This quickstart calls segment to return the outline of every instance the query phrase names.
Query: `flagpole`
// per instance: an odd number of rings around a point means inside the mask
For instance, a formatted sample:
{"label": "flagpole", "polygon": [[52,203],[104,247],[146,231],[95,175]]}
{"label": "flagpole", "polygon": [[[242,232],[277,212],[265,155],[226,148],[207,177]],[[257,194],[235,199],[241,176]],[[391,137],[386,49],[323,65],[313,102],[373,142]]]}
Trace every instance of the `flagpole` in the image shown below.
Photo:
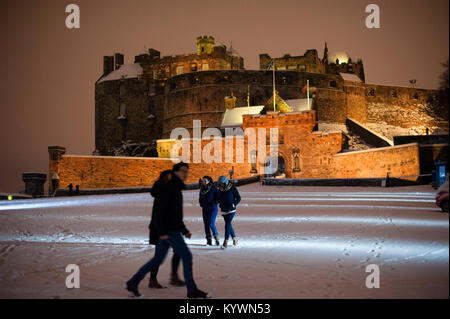
{"label": "flagpole", "polygon": [[308,110],[310,110],[309,94],[309,80],[307,80],[307,100]]}
{"label": "flagpole", "polygon": [[276,111],[275,93],[275,63],[273,58],[273,103],[274,111]]}
{"label": "flagpole", "polygon": [[248,84],[248,89],[247,98],[248,114],[250,114],[250,95],[249,86]]}

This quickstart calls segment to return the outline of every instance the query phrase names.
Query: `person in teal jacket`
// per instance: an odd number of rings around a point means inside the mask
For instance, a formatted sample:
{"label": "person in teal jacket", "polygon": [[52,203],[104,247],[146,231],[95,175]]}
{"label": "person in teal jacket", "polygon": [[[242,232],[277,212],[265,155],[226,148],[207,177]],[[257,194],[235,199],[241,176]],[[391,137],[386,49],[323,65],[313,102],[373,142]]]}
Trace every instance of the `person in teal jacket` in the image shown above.
{"label": "person in teal jacket", "polygon": [[218,186],[219,190],[218,195],[218,201],[221,212],[225,222],[225,236],[223,244],[221,248],[223,249],[227,248],[228,244],[228,240],[231,234],[234,246],[238,244],[238,241],[234,230],[232,224],[233,219],[236,213],[236,206],[240,203],[241,199],[240,195],[237,189],[232,182],[228,180],[227,176],[220,176],[218,180]]}

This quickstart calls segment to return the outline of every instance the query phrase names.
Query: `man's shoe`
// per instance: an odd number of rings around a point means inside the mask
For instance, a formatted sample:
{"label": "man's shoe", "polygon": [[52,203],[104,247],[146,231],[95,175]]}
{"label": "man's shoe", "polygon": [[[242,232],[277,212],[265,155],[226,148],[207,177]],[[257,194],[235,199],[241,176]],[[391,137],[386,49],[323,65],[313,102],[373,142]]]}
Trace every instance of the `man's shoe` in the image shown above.
{"label": "man's shoe", "polygon": [[179,286],[180,287],[185,286],[185,282],[183,280],[179,279],[178,275],[176,274],[172,274],[171,277],[170,284],[175,286]]}
{"label": "man's shoe", "polygon": [[220,244],[219,240],[217,235],[214,235],[215,243],[216,246],[219,246]]}
{"label": "man's shoe", "polygon": [[126,284],[126,289],[134,295],[134,297],[140,297],[143,296],[139,293],[138,288],[139,283],[134,280],[135,279],[130,279]]}
{"label": "man's shoe", "polygon": [[236,246],[238,245],[238,238],[237,237],[233,237],[232,239],[233,241],[233,245]]}
{"label": "man's shoe", "polygon": [[198,289],[197,289],[193,291],[189,291],[187,294],[187,297],[190,299],[196,298],[199,299],[203,299],[210,298],[211,296],[210,294],[202,291]]}
{"label": "man's shoe", "polygon": [[207,245],[210,246],[212,245],[212,241],[211,237],[207,237],[206,240],[207,238]]}
{"label": "man's shoe", "polygon": [[157,280],[155,279],[150,279],[148,286],[150,288],[160,289],[167,288],[159,284]]}

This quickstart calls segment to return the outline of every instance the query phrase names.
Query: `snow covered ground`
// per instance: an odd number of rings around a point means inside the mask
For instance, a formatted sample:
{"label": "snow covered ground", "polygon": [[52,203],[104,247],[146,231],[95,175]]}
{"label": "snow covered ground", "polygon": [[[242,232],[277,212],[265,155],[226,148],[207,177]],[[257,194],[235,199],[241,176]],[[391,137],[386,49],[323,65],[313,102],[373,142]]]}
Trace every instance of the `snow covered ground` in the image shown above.
{"label": "snow covered ground", "polygon": [[[217,247],[204,247],[203,227],[196,191],[185,191],[185,222],[194,235],[188,242],[194,257],[194,275],[199,288],[213,292],[213,298],[448,298],[449,280],[449,217],[434,206],[434,190],[428,186],[394,188],[310,187],[282,187],[253,184],[238,188],[243,198],[235,220],[235,229],[240,240],[239,246],[222,251]],[[0,201],[0,298],[128,298],[123,284],[137,269],[153,255],[155,249],[147,244],[148,226],[152,200],[148,194],[128,194],[28,200]],[[148,289],[144,281],[140,287],[146,298],[186,298],[186,288]],[[65,267],[69,264],[78,264],[81,271],[81,288],[69,290],[65,286]],[[376,263],[380,269],[380,289],[367,289],[365,266]],[[168,285],[170,265],[168,258],[160,270],[159,282]],[[222,234],[224,224],[220,215],[216,222]]]}

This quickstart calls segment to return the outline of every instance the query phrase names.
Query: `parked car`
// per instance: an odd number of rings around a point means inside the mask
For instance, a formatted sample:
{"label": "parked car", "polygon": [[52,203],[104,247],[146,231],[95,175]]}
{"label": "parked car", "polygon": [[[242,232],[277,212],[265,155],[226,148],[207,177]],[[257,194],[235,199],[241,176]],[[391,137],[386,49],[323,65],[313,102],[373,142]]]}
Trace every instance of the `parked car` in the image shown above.
{"label": "parked car", "polygon": [[449,183],[448,178],[438,189],[436,193],[436,204],[441,208],[443,212],[449,212]]}

